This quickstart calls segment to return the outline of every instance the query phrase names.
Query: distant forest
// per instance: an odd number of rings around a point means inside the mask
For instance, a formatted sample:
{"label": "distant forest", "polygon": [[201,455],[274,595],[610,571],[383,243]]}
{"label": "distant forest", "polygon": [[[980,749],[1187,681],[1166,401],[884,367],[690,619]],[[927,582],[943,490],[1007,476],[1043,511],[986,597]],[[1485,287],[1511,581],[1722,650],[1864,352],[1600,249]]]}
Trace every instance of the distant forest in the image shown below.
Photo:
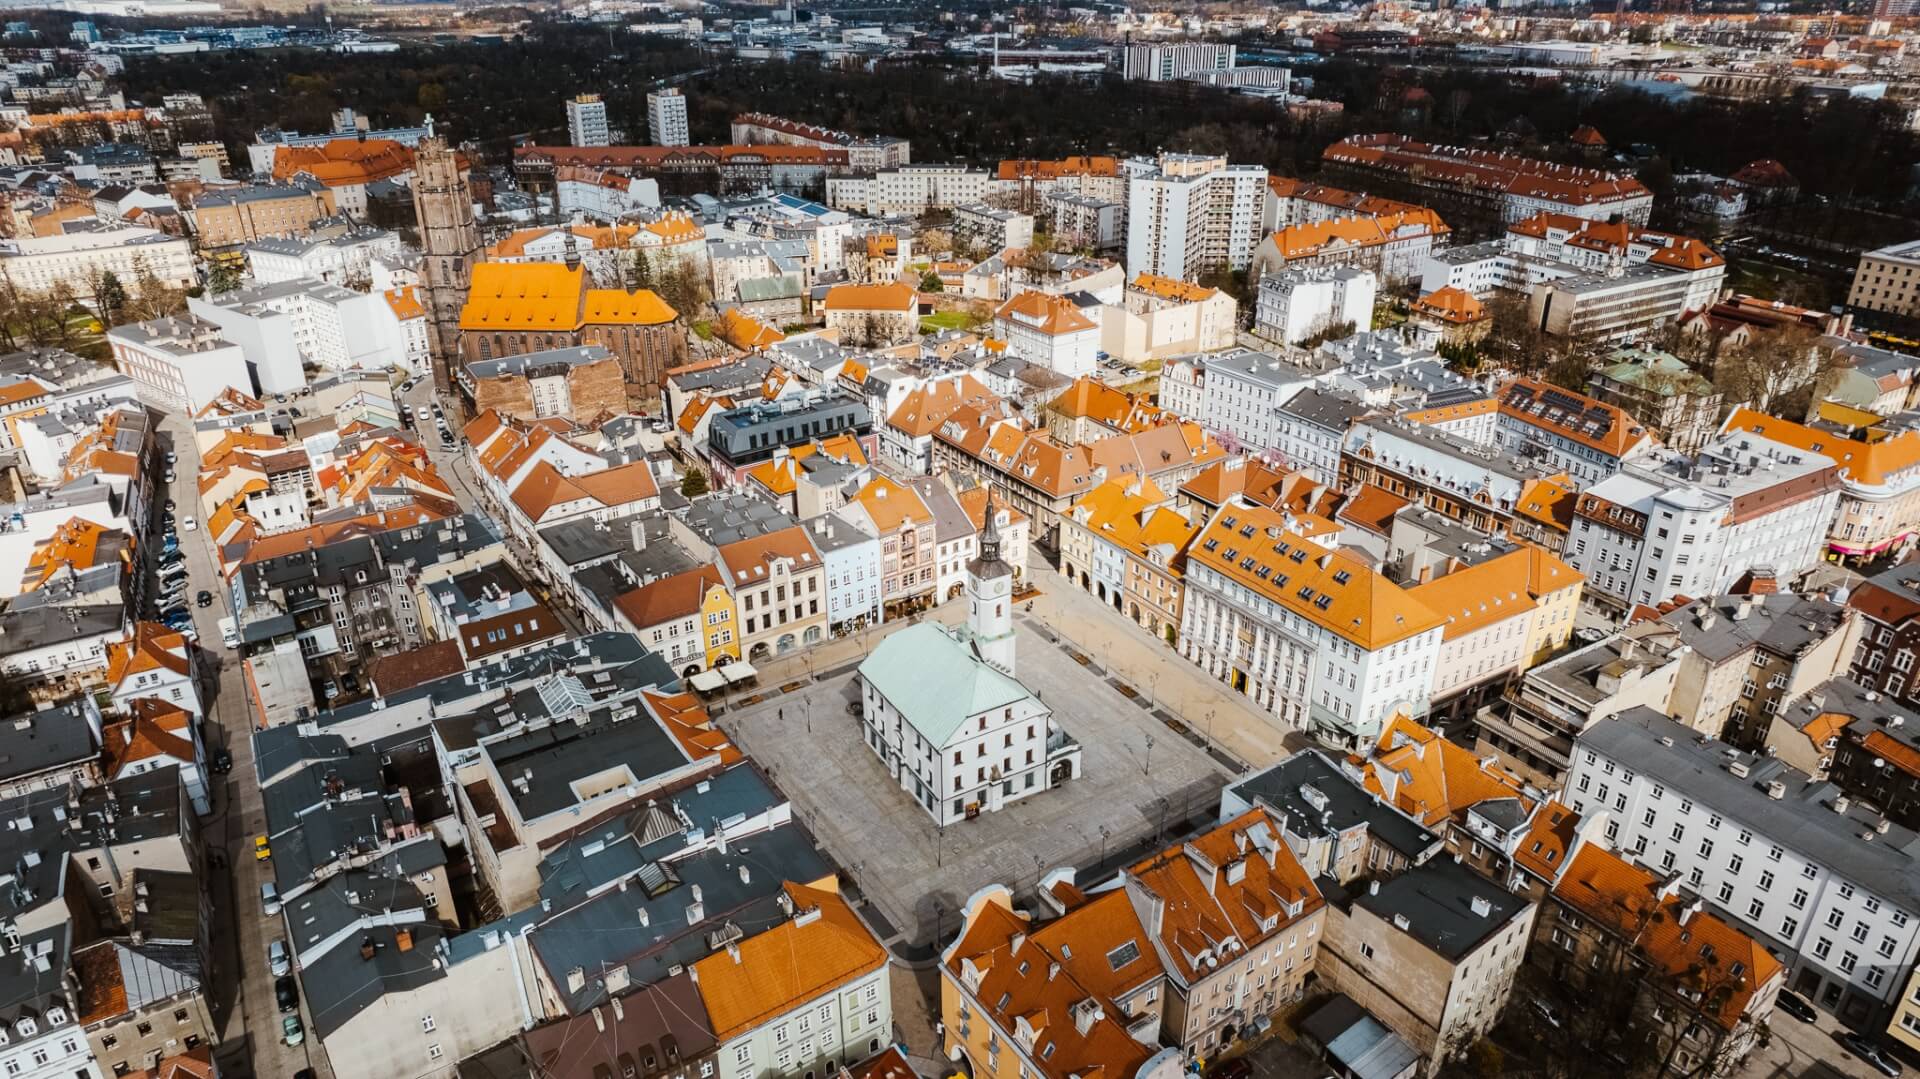
{"label": "distant forest", "polygon": [[910,137],[916,160],[989,162],[1005,157],[1182,150],[1218,152],[1289,175],[1312,176],[1325,145],[1355,131],[1395,130],[1448,143],[1502,135],[1515,149],[1575,161],[1565,136],[1582,123],[1594,125],[1618,148],[1639,143],[1657,155],[1641,167],[1642,178],[1663,194],[1675,172],[1728,173],[1761,157],[1781,160],[1809,194],[1895,207],[1908,199],[1920,146],[1896,105],[1857,98],[1824,102],[1801,92],[1762,102],[1697,97],[1677,102],[1618,87],[1606,91],[1453,66],[1341,57],[1295,71],[1314,80],[1313,95],[1342,102],[1343,115],[1311,126],[1298,125],[1277,105],[1192,85],[1055,79],[1019,84],[929,60],[892,61],[869,68],[774,62],[749,64],[657,39],[609,36],[606,28],[541,22],[526,36],[504,45],[411,46],[397,54],[329,54],[306,51],[231,52],[129,60],[125,81],[130,97],[150,102],[171,91],[199,91],[214,109],[218,135],[237,151],[264,125],[323,131],[334,108],[350,105],[378,126],[411,124],[430,111],[451,137],[474,144],[500,162],[515,141],[564,139],[564,99],[589,89],[607,97],[611,123],[643,138],[646,92],[666,78],[684,75],[694,142],[725,142],[729,117],[742,110],[764,110],[827,126]]}

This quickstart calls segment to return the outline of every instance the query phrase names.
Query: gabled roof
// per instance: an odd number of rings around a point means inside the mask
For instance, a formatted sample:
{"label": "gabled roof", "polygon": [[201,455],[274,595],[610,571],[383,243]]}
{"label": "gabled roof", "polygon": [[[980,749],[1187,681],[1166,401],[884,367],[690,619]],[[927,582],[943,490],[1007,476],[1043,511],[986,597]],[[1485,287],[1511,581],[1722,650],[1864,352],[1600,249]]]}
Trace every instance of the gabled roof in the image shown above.
{"label": "gabled roof", "polygon": [[1429,316],[1454,325],[1468,325],[1482,321],[1489,317],[1484,305],[1470,293],[1455,287],[1447,286],[1417,298],[1412,305],[1414,313]]}
{"label": "gabled roof", "polygon": [[1726,1029],[1733,1029],[1759,989],[1784,970],[1761,943],[1713,914],[1693,909],[1679,894],[1666,891],[1657,877],[1593,843],[1583,844],[1552,893],[1557,900],[1624,940],[1674,987],[1704,994],[1699,1013]]}
{"label": "gabled roof", "polygon": [[1864,485],[1880,485],[1920,464],[1920,431],[1902,430],[1875,441],[1862,441],[1772,416],[1742,406],[1735,409],[1722,426],[1722,431],[1748,431],[1802,450],[1823,455],[1835,461],[1847,482]]}
{"label": "gabled roof", "polygon": [[1026,290],[1007,301],[995,313],[995,319],[1017,325],[1050,336],[1095,330],[1097,325],[1067,296]]}
{"label": "gabled roof", "polygon": [[882,311],[912,313],[917,307],[918,295],[914,289],[905,283],[896,282],[887,284],[865,285],[835,285],[827,291],[823,307],[827,311]]}
{"label": "gabled roof", "polygon": [[167,702],[152,698],[139,698],[130,702],[131,717],[124,721],[108,724],[103,731],[106,771],[109,777],[117,777],[126,766],[149,759],[160,758],[188,765],[196,762],[190,726],[192,718],[185,711]]}
{"label": "gabled roof", "polygon": [[1030,698],[1031,694],[1017,681],[981,659],[959,631],[935,622],[922,622],[886,637],[860,665],[860,676],[894,707],[901,717],[934,747],[945,747],[970,717],[1001,709]]}
{"label": "gabled roof", "polygon": [[186,677],[191,667],[187,655],[189,646],[185,636],[155,622],[140,621],[135,624],[133,634],[125,640],[115,642],[108,647],[108,684],[117,687],[132,675],[159,670]]}
{"label": "gabled roof", "polygon": [[720,572],[709,564],[693,570],[664,577],[614,597],[613,604],[639,632],[667,622],[694,616],[700,612],[709,591],[715,587],[725,587]]}
{"label": "gabled roof", "polygon": [[1568,474],[1560,473],[1553,476],[1531,478],[1526,481],[1514,508],[1515,515],[1526,517],[1560,533],[1570,532],[1578,489]]}
{"label": "gabled roof", "polygon": [[828,887],[812,887],[788,881],[784,889],[795,910],[795,916],[692,965],[717,1040],[723,1043],[775,1016],[781,1015],[861,976],[887,966],[888,953],[858,919],[842,897]]}
{"label": "gabled roof", "polygon": [[1472,752],[1399,713],[1384,726],[1371,758],[1361,763],[1364,786],[1425,826],[1435,828],[1477,804],[1491,799],[1518,798],[1525,807],[1532,804],[1521,778],[1493,761],[1478,759]]}
{"label": "gabled roof", "polygon": [[1291,535],[1283,513],[1237,500],[1222,507],[1188,549],[1189,563],[1202,562],[1221,574],[1311,622],[1371,652],[1445,625],[1443,618],[1411,594],[1364,563]]}

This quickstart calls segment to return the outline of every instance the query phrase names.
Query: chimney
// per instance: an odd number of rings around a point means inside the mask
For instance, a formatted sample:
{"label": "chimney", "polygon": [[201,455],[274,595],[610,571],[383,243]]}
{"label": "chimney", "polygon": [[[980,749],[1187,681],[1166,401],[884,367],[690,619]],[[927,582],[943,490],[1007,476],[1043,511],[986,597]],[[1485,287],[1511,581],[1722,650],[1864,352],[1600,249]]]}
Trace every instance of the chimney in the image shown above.
{"label": "chimney", "polygon": [[631,546],[634,551],[645,551],[647,542],[645,520],[639,517],[633,517],[630,522],[630,532]]}
{"label": "chimney", "polygon": [[410,929],[403,927],[396,930],[396,942],[399,952],[407,952],[413,949],[413,937]]}
{"label": "chimney", "polygon": [[369,961],[373,959],[376,951],[375,945],[371,937],[364,937],[360,945],[360,953],[363,961]]}

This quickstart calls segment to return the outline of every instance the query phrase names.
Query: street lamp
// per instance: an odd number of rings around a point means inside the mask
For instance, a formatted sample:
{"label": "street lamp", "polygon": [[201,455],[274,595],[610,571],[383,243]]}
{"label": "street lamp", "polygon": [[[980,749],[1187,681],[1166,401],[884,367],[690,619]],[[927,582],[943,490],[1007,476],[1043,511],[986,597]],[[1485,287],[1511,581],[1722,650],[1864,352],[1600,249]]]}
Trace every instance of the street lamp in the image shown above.
{"label": "street lamp", "polygon": [[1101,839],[1100,857],[1096,865],[1096,870],[1104,870],[1105,852],[1107,844],[1110,837],[1110,831],[1106,825],[1101,824],[1098,829]]}
{"label": "street lamp", "polygon": [[1154,743],[1154,738],[1152,734],[1148,734],[1145,739],[1145,755],[1143,767],[1143,775],[1150,776],[1151,758],[1151,753]]}

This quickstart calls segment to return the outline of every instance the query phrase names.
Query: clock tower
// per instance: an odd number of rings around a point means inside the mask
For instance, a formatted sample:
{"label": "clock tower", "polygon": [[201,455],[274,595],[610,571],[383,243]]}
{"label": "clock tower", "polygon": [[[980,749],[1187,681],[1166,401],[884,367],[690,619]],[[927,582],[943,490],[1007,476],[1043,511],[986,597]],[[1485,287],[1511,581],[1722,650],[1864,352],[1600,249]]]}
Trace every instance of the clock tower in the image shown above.
{"label": "clock tower", "polygon": [[978,556],[967,565],[968,629],[977,652],[987,663],[1009,675],[1015,674],[1015,645],[1011,598],[1012,570],[1001,558],[996,505],[990,492],[984,511],[984,527],[979,543]]}

